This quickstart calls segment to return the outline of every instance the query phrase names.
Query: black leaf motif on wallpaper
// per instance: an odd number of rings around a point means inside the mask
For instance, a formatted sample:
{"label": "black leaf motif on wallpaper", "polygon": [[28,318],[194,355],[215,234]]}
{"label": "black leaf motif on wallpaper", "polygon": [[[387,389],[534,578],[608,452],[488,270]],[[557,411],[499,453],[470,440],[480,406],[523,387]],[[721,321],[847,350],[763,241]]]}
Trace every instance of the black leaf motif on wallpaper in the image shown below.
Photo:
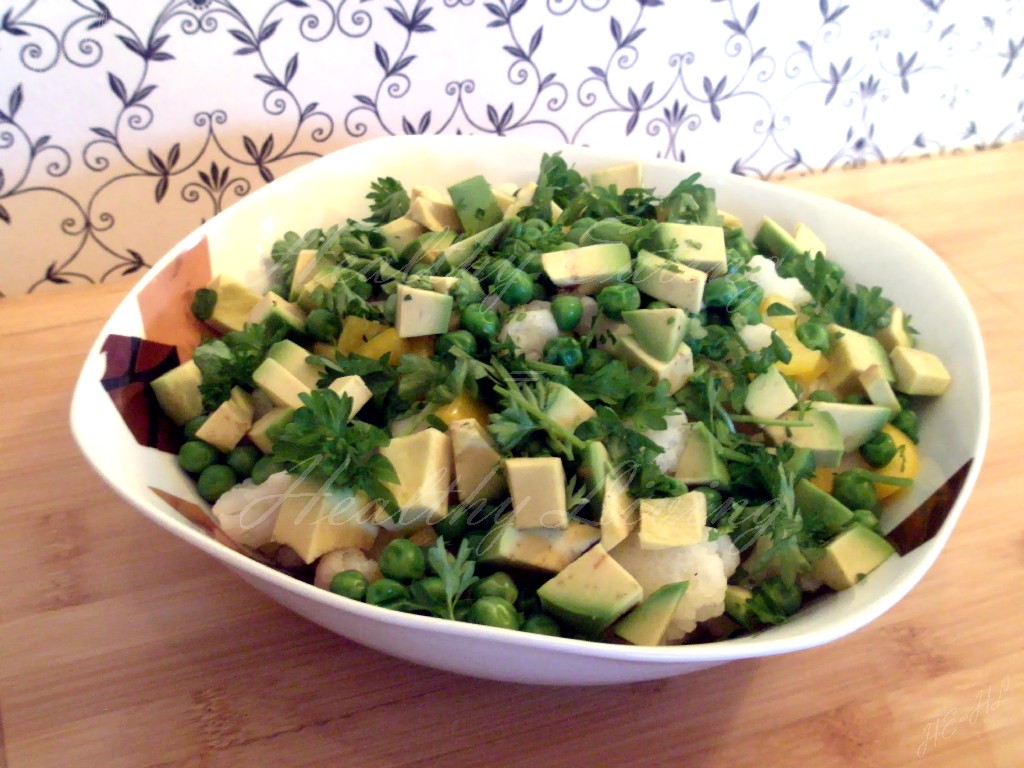
{"label": "black leaf motif on wallpaper", "polygon": [[271,159],[274,146],[274,139],[272,134],[269,134],[258,149],[253,139],[247,136],[243,136],[243,145],[246,151],[253,160],[262,178],[268,183],[274,179],[273,173],[266,163]]}
{"label": "black leaf motif on wallpaper", "polygon": [[956,25],[955,23],[951,23],[941,31],[939,38],[940,41],[944,39],[955,31]]}
{"label": "black leaf motif on wallpaper", "polygon": [[848,58],[840,69],[833,62],[829,66],[829,79],[830,87],[826,95],[825,101],[825,105],[830,104],[836,94],[843,77],[849,70],[852,64],[852,58]]}
{"label": "black leaf motif on wallpaper", "polygon": [[11,224],[11,218],[9,213],[4,206],[0,205],[0,220],[7,224]]}
{"label": "black leaf motif on wallpaper", "polygon": [[17,84],[11,92],[8,99],[8,110],[6,114],[0,111],[0,121],[13,123],[15,117],[23,102],[23,89],[21,84]]}
{"label": "black leaf motif on wallpaper", "polygon": [[247,33],[241,30],[234,29],[229,31],[229,34],[236,40],[243,43],[243,47],[235,50],[234,55],[249,55],[257,52],[258,48],[256,41]]}
{"label": "black leaf motif on wallpaper", "polygon": [[759,9],[759,3],[755,3],[751,8],[744,23],[741,23],[734,19],[728,19],[723,21],[724,26],[736,33],[745,36],[748,32],[757,16]]}
{"label": "black leaf motif on wallpaper", "polygon": [[509,24],[512,16],[521,11],[526,4],[526,0],[514,0],[510,6],[506,6],[504,2],[500,4],[494,3],[486,3],[484,8],[497,18],[490,21],[487,26],[494,28],[504,26]]}
{"label": "black leaf motif on wallpaper", "polygon": [[945,2],[945,0],[920,0],[923,5],[931,11],[935,13],[939,13],[941,9]]}
{"label": "black leaf motif on wallpaper", "polygon": [[514,106],[510,103],[500,116],[493,105],[487,105],[486,111],[488,118],[498,135],[503,135],[503,132],[511,122],[514,111]]}
{"label": "black leaf motif on wallpaper", "polygon": [[663,0],[638,0],[639,4],[644,7],[658,7],[664,5]]}
{"label": "black leaf motif on wallpaper", "polygon": [[311,102],[303,108],[300,114],[300,122],[303,122],[308,119],[311,114],[313,114],[319,105],[319,102],[313,101],[315,102]]}
{"label": "black leaf motif on wallpaper", "polygon": [[849,5],[842,5],[831,11],[828,0],[819,0],[819,10],[825,24],[834,22],[849,9]]}
{"label": "black leaf motif on wallpaper", "polygon": [[140,88],[130,96],[127,93],[126,87],[123,81],[111,72],[108,72],[108,82],[111,90],[118,98],[126,109],[141,103],[153,92],[157,89],[157,85],[153,84]]}
{"label": "black leaf motif on wallpaper", "polygon": [[130,275],[139,271],[147,265],[142,256],[136,251],[132,249],[126,249],[131,258],[127,263],[121,272],[122,276]]}
{"label": "black leaf motif on wallpaper", "polygon": [[617,49],[631,45],[645,32],[645,28],[638,28],[625,35],[620,23],[616,18],[612,17],[610,21],[610,30]]}
{"label": "black leaf motif on wallpaper", "polygon": [[532,56],[538,48],[542,40],[543,27],[539,27],[531,38],[528,50],[529,55]]}
{"label": "black leaf motif on wallpaper", "polygon": [[433,26],[423,23],[434,9],[427,7],[423,8],[423,0],[418,0],[411,14],[407,14],[404,8],[400,6],[396,8],[389,7],[386,9],[390,16],[401,26],[406,29],[409,34],[434,31]]}
{"label": "black leaf motif on wallpaper", "polygon": [[422,134],[426,132],[429,127],[431,120],[431,111],[427,111],[420,119],[418,126],[414,126],[407,118],[402,117],[402,124],[404,133],[408,135]]}
{"label": "black leaf motif on wallpaper", "polygon": [[90,23],[87,28],[90,32],[102,27],[109,22],[112,17],[109,7],[100,0],[93,0],[97,10],[97,14],[95,20]]}
{"label": "black leaf motif on wallpaper", "polygon": [[275,20],[264,25],[260,30],[258,34],[258,43],[266,42],[276,31],[280,23],[280,20]]}
{"label": "black leaf motif on wallpaper", "polygon": [[626,126],[626,134],[630,135],[635,128],[639,119],[640,114],[653,94],[654,85],[653,81],[647,84],[639,97],[631,87],[627,92],[627,98],[630,106],[631,114]]}
{"label": "black leaf motif on wallpaper", "polygon": [[144,46],[141,42],[125,35],[118,35],[117,38],[132,52],[138,55],[145,61],[162,61],[171,60],[175,58],[172,54],[160,50],[166,42],[170,39],[170,35],[164,35],[150,40],[149,44]]}
{"label": "black leaf motif on wallpaper", "polygon": [[4,31],[13,36],[27,36],[29,33],[19,27],[13,19],[13,8],[9,8],[0,20],[0,30]]}
{"label": "black leaf motif on wallpaper", "polygon": [[707,97],[713,119],[717,122],[721,122],[721,111],[718,102],[724,91],[727,80],[727,77],[723,76],[718,83],[713,85],[709,77],[704,77],[703,82],[703,88]]}
{"label": "black leaf motif on wallpaper", "polygon": [[308,4],[303,0],[286,0],[289,4],[295,7],[304,8],[308,7]]}
{"label": "black leaf motif on wallpaper", "polygon": [[198,171],[198,175],[200,179],[206,187],[212,190],[221,190],[227,183],[231,166],[226,166],[221,170],[215,160],[211,164],[209,173],[202,171]]}
{"label": "black leaf motif on wallpaper", "polygon": [[116,143],[117,139],[114,133],[107,129],[102,127],[97,127],[95,126],[90,128],[91,131],[102,138]]}
{"label": "black leaf motif on wallpaper", "polygon": [[588,69],[593,75],[603,81],[606,80],[606,74],[604,70],[596,66],[589,66]]}
{"label": "black leaf motif on wallpaper", "polygon": [[1016,43],[1013,39],[1008,40],[1007,52],[998,54],[1002,58],[1006,58],[1007,62],[1001,73],[1001,77],[1005,77],[1010,71],[1024,46],[1024,36],[1020,41]]}
{"label": "black leaf motif on wallpaper", "polygon": [[155,189],[155,197],[157,202],[160,203],[166,195],[169,185],[169,177],[180,158],[180,143],[175,143],[171,148],[165,161],[149,149],[147,154],[150,164],[160,176]]}
{"label": "black leaf motif on wallpaper", "polygon": [[908,76],[917,70],[912,69],[917,59],[917,52],[913,53],[909,58],[905,58],[902,52],[897,54],[897,65],[899,73],[902,90],[904,94],[909,94],[910,88]]}
{"label": "black leaf motif on wallpaper", "polygon": [[70,281],[65,278],[60,276],[58,266],[56,260],[47,267],[45,275],[45,280],[52,283],[61,285],[68,284]]}

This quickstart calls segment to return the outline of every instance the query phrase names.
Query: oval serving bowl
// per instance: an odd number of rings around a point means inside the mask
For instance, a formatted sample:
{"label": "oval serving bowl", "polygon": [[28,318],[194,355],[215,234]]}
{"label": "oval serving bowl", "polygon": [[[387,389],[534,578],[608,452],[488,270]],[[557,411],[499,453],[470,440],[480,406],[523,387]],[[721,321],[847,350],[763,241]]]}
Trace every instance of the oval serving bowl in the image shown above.
{"label": "oval serving bowl", "polygon": [[549,637],[396,612],[348,600],[283,574],[239,552],[208,522],[207,507],[176,463],[176,434],[156,405],[146,383],[191,355],[202,329],[188,311],[192,292],[222,272],[265,291],[271,245],[288,230],[302,231],[365,215],[370,182],[379,176],[393,176],[408,186],[422,182],[441,188],[479,172],[494,183],[533,181],[543,152],[559,151],[583,173],[632,160],[644,164],[644,184],[663,194],[696,169],[678,163],[587,149],[491,137],[417,136],[380,139],[349,147],[304,166],[250,195],[188,236],[156,264],[119,305],[93,345],[76,386],[71,407],[71,429],[83,453],[108,484],[150,520],[226,565],[256,588],[297,613],[345,637],[400,658],[459,673],[504,681],[551,684],[608,684],[653,679],[695,671],[732,660],[773,655],[822,645],[861,628],[898,602],[924,575],[949,537],[977,477],[987,437],[989,413],[986,363],[977,321],[953,275],[930,249],[897,227],[864,212],[830,200],[725,173],[704,173],[702,182],[716,188],[719,206],[741,218],[749,234],[765,214],[789,228],[803,220],[830,246],[829,256],[845,268],[850,280],[883,287],[887,296],[912,315],[923,348],[938,354],[955,376],[950,390],[920,411],[922,472],[912,489],[895,497],[882,516],[882,528],[897,541],[901,553],[852,588],[815,601],[783,625],[741,638],[691,646],[639,647]]}

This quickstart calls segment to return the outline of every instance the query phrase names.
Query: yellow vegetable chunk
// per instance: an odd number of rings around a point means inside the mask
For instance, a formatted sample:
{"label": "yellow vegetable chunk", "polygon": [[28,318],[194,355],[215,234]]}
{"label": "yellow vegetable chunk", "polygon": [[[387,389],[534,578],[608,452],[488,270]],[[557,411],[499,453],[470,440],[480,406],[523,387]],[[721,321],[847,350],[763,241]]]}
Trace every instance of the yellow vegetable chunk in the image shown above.
{"label": "yellow vegetable chunk", "polygon": [[378,322],[355,316],[349,316],[344,319],[342,330],[337,343],[337,351],[343,354],[350,354],[366,344],[385,330],[387,326]]}
{"label": "yellow vegetable chunk", "polygon": [[[886,424],[881,431],[889,435],[896,445],[897,453],[891,462],[883,467],[873,470],[876,474],[908,479],[916,478],[920,470],[920,460],[918,448],[903,432],[890,424]],[[879,483],[874,483],[875,489],[879,501],[885,499],[897,493],[902,489],[896,486]]]}

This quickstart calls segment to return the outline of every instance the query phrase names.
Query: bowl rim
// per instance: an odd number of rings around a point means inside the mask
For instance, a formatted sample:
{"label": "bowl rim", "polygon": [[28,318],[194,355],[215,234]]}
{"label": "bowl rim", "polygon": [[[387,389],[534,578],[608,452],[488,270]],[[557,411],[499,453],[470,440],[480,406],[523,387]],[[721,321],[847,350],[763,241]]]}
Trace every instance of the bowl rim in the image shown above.
{"label": "bowl rim", "polygon": [[[712,663],[788,653],[830,643],[869,624],[902,600],[930,569],[952,533],[981,472],[990,429],[990,384],[982,334],[973,308],[949,267],[931,248],[899,226],[845,203],[797,189],[770,184],[764,180],[702,169],[691,164],[651,157],[619,148],[598,148],[518,138],[472,135],[386,136],[350,145],[304,164],[243,198],[186,235],[165,253],[122,299],[91,345],[74,388],[69,416],[72,435],[89,464],[120,497],[160,527],[246,576],[312,601],[326,609],[348,613],[389,627],[457,635],[464,638],[495,641],[524,649],[564,653],[625,662],[686,663]],[[421,146],[435,152],[458,145],[460,151],[479,152],[514,145],[527,151],[570,154],[574,162],[583,158],[618,163],[638,162],[646,167],[671,169],[681,176],[699,172],[717,187],[723,183],[750,188],[772,187],[772,194],[795,203],[809,203],[820,209],[889,230],[891,235],[929,260],[968,320],[978,378],[980,419],[971,466],[943,524],[931,539],[919,546],[927,548],[915,564],[884,595],[822,625],[785,638],[772,638],[770,629],[741,637],[691,645],[641,646],[541,635],[400,612],[344,598],[271,568],[219,542],[186,521],[173,518],[149,499],[132,495],[92,457],[91,442],[79,427],[83,404],[96,384],[92,366],[124,307],[135,301],[140,291],[176,257],[217,227],[219,220],[262,205],[264,198],[272,198],[282,180],[298,181],[344,154],[365,150],[367,144]]]}

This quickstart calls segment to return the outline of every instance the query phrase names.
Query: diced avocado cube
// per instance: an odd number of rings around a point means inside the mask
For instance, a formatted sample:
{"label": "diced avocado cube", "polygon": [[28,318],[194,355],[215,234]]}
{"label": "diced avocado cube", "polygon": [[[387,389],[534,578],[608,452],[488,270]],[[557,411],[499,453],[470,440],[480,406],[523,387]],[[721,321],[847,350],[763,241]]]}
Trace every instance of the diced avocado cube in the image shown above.
{"label": "diced avocado cube", "polygon": [[301,286],[295,304],[305,312],[309,312],[318,307],[321,303],[316,296],[318,289],[323,292],[330,292],[337,282],[341,274],[339,268],[329,263],[323,263],[316,270],[310,279]]}
{"label": "diced avocado cube", "polygon": [[801,416],[800,412],[792,411],[779,415],[779,419],[801,424],[801,426],[786,427],[780,426],[767,426],[763,430],[774,445],[781,445],[788,442],[795,448],[807,448],[813,453],[817,467],[826,468],[838,468],[844,452],[843,439],[835,420],[831,414],[821,410],[812,409],[807,411]]}
{"label": "diced avocado cube", "polygon": [[685,425],[688,435],[675,472],[676,479],[689,485],[716,484],[720,487],[729,487],[730,479],[726,465],[717,452],[717,441],[702,421]]}
{"label": "diced avocado cube", "polygon": [[451,293],[452,289],[458,284],[459,278],[452,276],[445,276],[431,275],[427,277],[432,290],[438,293],[447,295]]}
{"label": "diced avocado cube", "polygon": [[804,252],[814,255],[820,253],[824,256],[827,256],[827,250],[826,245],[817,234],[805,224],[799,221],[794,228],[793,239],[798,249]]}
{"label": "diced avocado cube", "polygon": [[429,290],[415,288],[405,285],[398,285],[397,293],[395,325],[400,338],[406,338],[439,334],[447,332],[451,317],[454,301],[452,297]]}
{"label": "diced avocado cube", "polygon": [[792,236],[779,224],[768,217],[764,217],[761,222],[753,240],[755,246],[759,252],[779,258],[789,255],[804,253]]}
{"label": "diced avocado cube", "polygon": [[575,431],[576,427],[596,415],[596,411],[569,387],[558,383],[552,383],[549,390],[549,394],[545,408],[545,414],[560,426],[571,432]]}
{"label": "diced avocado cube", "polygon": [[843,441],[843,449],[847,452],[856,450],[887,423],[891,416],[891,411],[884,406],[816,401],[812,401],[811,408],[832,415]]}
{"label": "diced avocado cube", "polygon": [[272,452],[274,442],[286,424],[290,422],[294,413],[294,409],[282,406],[274,408],[254,422],[247,435],[252,442],[264,453],[268,454]]}
{"label": "diced avocado cube", "polygon": [[783,375],[776,366],[772,366],[764,373],[759,375],[749,383],[744,405],[745,410],[751,415],[761,419],[774,419],[797,404],[797,398]]}
{"label": "diced avocado cube", "polygon": [[670,261],[677,262],[713,275],[724,274],[727,270],[726,248],[723,227],[672,222],[661,222],[656,224],[654,236],[655,248],[659,255],[667,257]]}
{"label": "diced avocado cube", "polygon": [[226,275],[220,274],[210,282],[207,288],[216,292],[217,300],[211,315],[206,321],[213,328],[223,333],[243,330],[252,309],[259,301],[261,297],[239,281]]}
{"label": "diced avocado cube", "polygon": [[896,394],[879,366],[872,365],[859,375],[858,379],[868,398],[872,404],[885,407],[892,413],[898,413],[902,408]]}
{"label": "diced avocado cube", "polygon": [[152,381],[151,386],[158,403],[166,415],[176,424],[180,426],[203,413],[203,400],[199,387],[202,382],[202,374],[194,360],[189,360]]}
{"label": "diced avocado cube", "polygon": [[623,320],[627,323],[640,346],[644,351],[660,361],[666,362],[672,359],[682,344],[687,329],[688,319],[683,309],[672,307],[667,308],[631,310],[622,313]]}
{"label": "diced avocado cube", "polygon": [[306,358],[310,356],[310,352],[300,345],[290,340],[282,340],[272,345],[268,351],[267,358],[274,360],[291,373],[308,387],[315,388],[323,370],[306,362]]}
{"label": "diced avocado cube", "polygon": [[[531,205],[538,185],[534,182],[530,182],[517,191],[514,202],[505,209],[504,214],[504,219],[506,220],[518,215],[525,208]],[[556,222],[561,215],[563,209],[552,201],[551,206],[551,216],[549,223]]]}
{"label": "diced avocado cube", "polygon": [[692,351],[688,344],[681,344],[669,361],[661,361],[644,351],[639,342],[633,335],[620,337],[611,354],[626,360],[633,366],[642,366],[652,373],[657,380],[668,382],[668,394],[673,394],[685,384],[694,371],[694,363]]}
{"label": "diced avocado cube", "polygon": [[951,376],[940,358],[932,353],[906,346],[899,346],[894,348],[890,356],[896,379],[895,388],[904,394],[936,396],[941,395],[946,391],[951,383]]}
{"label": "diced avocado cube", "polygon": [[438,257],[453,270],[469,266],[482,252],[488,249],[502,237],[507,227],[506,223],[500,222],[469,236],[447,243],[440,252]]}
{"label": "diced avocado cube", "polygon": [[743,231],[743,223],[741,219],[732,213],[719,209],[718,213],[721,218],[723,227],[727,230],[738,230]]}
{"label": "diced avocado cube", "polygon": [[298,395],[302,393],[309,393],[312,389],[288,371],[276,361],[268,358],[259,365],[253,374],[253,381],[271,400],[275,405],[298,409],[303,405]]}
{"label": "diced avocado cube", "polygon": [[707,274],[703,271],[664,259],[648,251],[641,251],[636,260],[633,277],[633,282],[639,290],[656,299],[694,314],[700,311]]}
{"label": "diced avocado cube", "polygon": [[398,482],[385,484],[394,495],[399,507],[398,519],[385,522],[385,527],[401,530],[416,529],[439,521],[449,514],[448,499],[451,470],[451,440],[446,433],[430,428],[408,436],[392,438],[388,445],[380,449],[380,454],[390,460],[398,476]]}
{"label": "diced avocado cube", "polygon": [[619,195],[627,189],[642,188],[642,166],[638,163],[628,163],[609,167],[591,173],[591,184],[596,187],[602,187],[609,188],[614,185]]}
{"label": "diced avocado cube", "polygon": [[426,185],[413,186],[410,192],[410,206],[406,216],[433,232],[439,232],[447,230],[457,233],[462,231],[462,225],[457,212],[449,197]]}
{"label": "diced avocado cube", "polygon": [[900,307],[894,306],[890,311],[890,322],[886,327],[876,332],[876,337],[888,353],[892,353],[895,348],[900,346],[911,347],[915,346],[913,338],[907,329],[907,317]]}
{"label": "diced avocado cube", "polygon": [[596,545],[539,588],[537,594],[545,611],[560,621],[585,634],[598,635],[643,598],[643,588],[621,565],[614,560],[600,544]]}
{"label": "diced avocado cube", "polygon": [[298,252],[292,275],[288,299],[293,302],[298,300],[303,286],[313,278],[321,267],[320,261],[317,257],[318,251],[314,249],[303,249]]}
{"label": "diced avocado cube", "polygon": [[410,267],[417,264],[433,264],[445,250],[455,242],[457,234],[454,230],[446,229],[438,231],[428,231],[411,242],[400,254],[400,259]]}
{"label": "diced avocado cube", "polygon": [[641,549],[655,550],[692,545],[702,540],[707,519],[707,497],[699,491],[693,491],[677,497],[649,499],[641,499],[639,509],[639,540]]}
{"label": "diced avocado cube", "polygon": [[797,482],[794,488],[796,507],[811,530],[823,532],[831,537],[842,532],[854,519],[853,512],[830,494],[805,479]]}
{"label": "diced avocado cube", "polygon": [[568,522],[566,491],[566,480],[562,460],[556,457],[538,457],[534,458],[510,458],[505,460],[504,466],[512,502],[512,507],[516,529],[545,528],[567,528]]}
{"label": "diced avocado cube", "polygon": [[223,452],[227,453],[234,449],[252,426],[254,411],[251,395],[235,386],[231,391],[230,398],[217,407],[196,432],[196,438],[206,442]]}
{"label": "diced avocado cube", "polygon": [[293,485],[281,499],[271,541],[292,547],[305,563],[311,563],[327,552],[351,547],[367,551],[374,543],[379,529],[368,521],[374,510],[374,505],[365,495],[347,489],[327,492],[319,481],[304,479]]}
{"label": "diced avocado cube", "polygon": [[881,344],[874,338],[835,324],[829,324],[828,329],[832,338],[831,348],[828,354],[829,367],[826,374],[830,386],[842,394],[849,394],[857,389],[859,375],[872,365],[878,365],[888,382],[895,382],[895,376],[889,358]]}
{"label": "diced avocado cube", "polygon": [[590,501],[598,509],[602,546],[609,551],[626,538],[636,525],[637,519],[637,503],[629,496],[625,485],[616,468],[612,466],[606,447],[601,443],[593,441],[587,444],[581,462],[581,471]]}
{"label": "diced avocado cube", "polygon": [[605,286],[620,279],[629,272],[631,261],[629,248],[623,243],[602,243],[570,249],[548,252],[541,255],[542,268],[554,285],[561,287],[577,287],[580,293],[593,294]]}
{"label": "diced avocado cube", "polygon": [[499,520],[486,535],[480,544],[478,562],[501,566],[517,567],[553,573],[560,572],[599,540],[601,535],[598,528],[571,520],[565,529],[534,528],[530,529],[517,529],[514,523],[514,515],[508,514]]}
{"label": "diced avocado cube", "polygon": [[262,323],[272,316],[276,316],[281,321],[295,330],[300,332],[304,329],[306,316],[303,311],[277,294],[270,291],[251,309],[248,320],[251,323]]}
{"label": "diced avocado cube", "polygon": [[384,324],[349,314],[343,321],[342,330],[337,343],[337,350],[340,354],[349,355],[389,328]]}
{"label": "diced avocado cube", "polygon": [[352,401],[350,419],[355,417],[358,412],[372,399],[372,392],[359,375],[349,375],[340,377],[332,382],[328,388],[340,396],[348,396]]}
{"label": "diced avocado cube", "polygon": [[448,433],[452,441],[456,489],[460,503],[478,500],[495,500],[507,494],[507,483],[502,470],[502,460],[485,428],[474,418],[453,420],[449,425]]}
{"label": "diced avocado cube", "polygon": [[483,176],[478,175],[449,186],[448,191],[457,214],[465,232],[471,235],[496,224],[502,220],[502,211],[499,207],[490,186]]}
{"label": "diced avocado cube", "polygon": [[659,588],[614,625],[612,630],[615,634],[633,645],[650,646],[662,645],[673,616],[688,587],[689,581],[682,581],[663,585]]}
{"label": "diced avocado cube", "polygon": [[826,548],[824,556],[813,563],[812,574],[831,588],[837,591],[847,589],[878,567],[890,557],[895,554],[895,550],[887,540],[865,527],[857,524],[831,541]]}
{"label": "diced avocado cube", "polygon": [[497,185],[492,185],[491,190],[498,208],[504,213],[507,209],[516,199],[516,193],[519,188],[517,184],[509,182]]}
{"label": "diced avocado cube", "polygon": [[388,247],[392,248],[396,253],[400,253],[411,243],[427,231],[420,223],[411,219],[406,216],[402,216],[378,227],[379,231],[384,235]]}

